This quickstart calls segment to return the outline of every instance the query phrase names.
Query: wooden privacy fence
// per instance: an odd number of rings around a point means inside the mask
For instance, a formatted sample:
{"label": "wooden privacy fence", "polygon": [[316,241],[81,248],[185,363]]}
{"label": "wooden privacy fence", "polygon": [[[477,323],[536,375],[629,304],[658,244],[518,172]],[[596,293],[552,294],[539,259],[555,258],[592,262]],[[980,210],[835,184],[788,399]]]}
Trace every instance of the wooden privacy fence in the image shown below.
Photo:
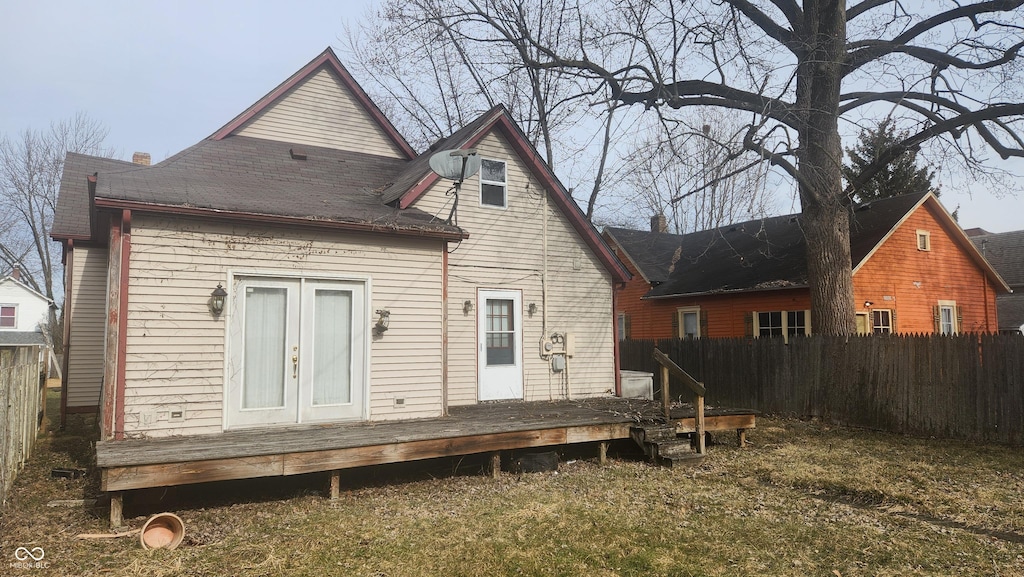
{"label": "wooden privacy fence", "polygon": [[43,382],[40,377],[39,346],[24,346],[9,348],[0,348],[0,504],[6,503],[7,494],[18,472],[32,453],[36,438],[43,399]]}
{"label": "wooden privacy fence", "polygon": [[[628,340],[620,343],[620,368],[655,373],[655,388],[660,389],[659,369],[651,357],[655,346],[706,387],[707,405],[750,408],[772,414],[823,417],[833,422],[906,433],[1024,445],[1024,335],[968,335],[948,336],[917,336],[791,337],[788,345],[779,338],[750,339]],[[688,395],[686,391],[670,389],[673,398]]]}

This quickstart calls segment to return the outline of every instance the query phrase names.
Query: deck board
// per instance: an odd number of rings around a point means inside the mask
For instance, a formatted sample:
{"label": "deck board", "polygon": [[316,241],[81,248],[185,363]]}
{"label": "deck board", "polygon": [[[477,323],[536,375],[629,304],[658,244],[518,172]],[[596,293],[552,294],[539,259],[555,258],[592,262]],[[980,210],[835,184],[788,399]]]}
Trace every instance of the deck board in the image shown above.
{"label": "deck board", "polygon": [[[488,403],[451,408],[448,417],[402,421],[344,423],[238,430],[215,434],[97,442],[97,464],[103,471],[103,490],[120,490],[240,478],[296,474],[475,453],[629,438],[630,425],[663,422],[659,403],[633,399],[599,398],[572,401]],[[753,428],[753,411],[713,408],[705,411],[709,430]],[[692,429],[693,409],[684,406],[673,410],[672,417],[681,433]]]}

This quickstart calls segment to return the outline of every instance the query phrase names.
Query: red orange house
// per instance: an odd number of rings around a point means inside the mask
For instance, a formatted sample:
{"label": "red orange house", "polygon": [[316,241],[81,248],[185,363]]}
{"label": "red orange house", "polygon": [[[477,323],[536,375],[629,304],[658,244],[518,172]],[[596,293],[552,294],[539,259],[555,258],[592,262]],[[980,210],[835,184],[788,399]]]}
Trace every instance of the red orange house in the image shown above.
{"label": "red orange house", "polygon": [[[634,276],[615,295],[619,338],[633,338],[783,336],[813,333],[804,239],[798,214],[751,221],[679,236],[659,230],[659,218],[652,219],[652,232],[607,227],[604,236]],[[1009,287],[982,255],[931,192],[884,199],[851,207],[851,246],[854,291],[858,330],[864,333],[928,333],[993,332],[997,330],[996,295],[1009,292]]]}

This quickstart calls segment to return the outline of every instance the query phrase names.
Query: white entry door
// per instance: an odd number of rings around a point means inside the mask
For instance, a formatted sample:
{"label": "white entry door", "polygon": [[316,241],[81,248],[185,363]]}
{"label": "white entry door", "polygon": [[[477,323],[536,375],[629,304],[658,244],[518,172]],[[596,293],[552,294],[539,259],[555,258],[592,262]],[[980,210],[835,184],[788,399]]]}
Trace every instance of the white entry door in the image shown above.
{"label": "white entry door", "polygon": [[256,277],[236,277],[232,293],[226,415],[228,427],[237,427],[362,418],[366,381],[364,367],[366,321],[363,284],[358,282]]}
{"label": "white entry door", "polygon": [[523,399],[522,314],[521,291],[479,290],[478,295],[478,352],[479,400]]}

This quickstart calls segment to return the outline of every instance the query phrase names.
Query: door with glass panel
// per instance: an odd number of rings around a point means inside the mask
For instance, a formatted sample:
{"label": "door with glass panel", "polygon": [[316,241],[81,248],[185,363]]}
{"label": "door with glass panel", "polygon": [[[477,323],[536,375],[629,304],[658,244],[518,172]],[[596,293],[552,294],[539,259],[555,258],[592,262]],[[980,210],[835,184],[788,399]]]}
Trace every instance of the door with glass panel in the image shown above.
{"label": "door with glass panel", "polygon": [[237,427],[363,418],[365,378],[363,358],[365,350],[363,284],[337,281],[254,277],[236,277],[231,306],[226,425]]}
{"label": "door with glass panel", "polygon": [[517,291],[502,291],[480,290],[478,294],[478,356],[479,400],[523,399],[522,317],[521,293]]}

